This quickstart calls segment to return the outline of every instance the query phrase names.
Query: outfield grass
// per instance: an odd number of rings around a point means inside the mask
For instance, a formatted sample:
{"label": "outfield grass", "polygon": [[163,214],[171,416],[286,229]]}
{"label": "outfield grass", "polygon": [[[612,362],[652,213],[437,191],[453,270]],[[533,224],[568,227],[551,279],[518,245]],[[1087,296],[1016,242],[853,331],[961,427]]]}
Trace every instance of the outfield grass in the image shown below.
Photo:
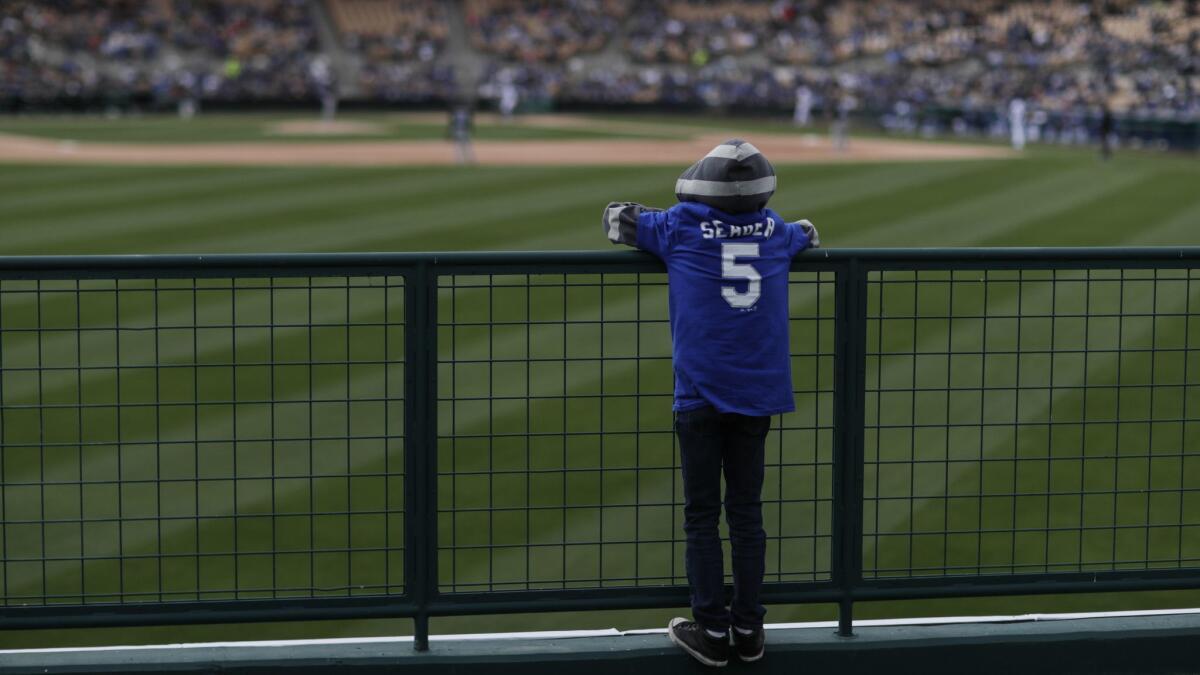
{"label": "outfield grass", "polygon": [[[345,114],[338,116],[337,121],[368,125],[359,133],[321,133],[316,115],[231,114],[203,115],[186,121],[167,115],[117,117],[41,116],[0,118],[0,133],[66,140],[119,143],[145,143],[292,142],[419,140],[446,137],[448,122],[435,113],[427,115]],[[552,140],[626,138],[631,137],[671,138],[679,135],[665,125],[659,132],[652,130],[635,133],[588,127],[548,128],[505,123],[482,117],[474,126],[473,136],[481,140],[518,140],[533,139]],[[316,128],[311,134],[280,133],[276,125],[285,122],[312,122]]]}
{"label": "outfield grass", "polygon": [[[599,229],[598,212],[608,200],[634,200],[666,206],[673,202],[674,168],[646,167],[345,169],[66,167],[0,166],[0,208],[3,214],[3,249],[8,254],[509,249],[587,249],[609,247]],[[771,205],[787,217],[807,217],[819,224],[830,246],[1067,245],[1193,244],[1200,197],[1193,189],[1197,166],[1191,159],[1130,155],[1102,165],[1089,154],[1033,153],[1025,160],[778,167],[780,190]]]}
{"label": "outfield grass", "polygon": [[[402,316],[397,289],[366,279],[334,283],[309,314],[305,288],[228,287],[122,285],[121,297],[98,281],[80,303],[71,284],[34,302],[27,283],[6,282],[0,318],[5,328],[89,325],[123,329],[98,331],[89,344],[68,331],[4,336],[5,443],[71,442],[100,438],[171,438],[179,445],[111,445],[88,455],[65,449],[48,463],[27,448],[5,451],[5,481],[98,476],[134,481],[171,476],[167,491],[97,487],[7,489],[7,519],[173,513],[179,520],[97,528],[102,549],[89,549],[77,527],[61,536],[10,527],[8,550],[39,551],[43,541],[64,542],[61,555],[92,554],[263,550],[263,546],[375,547],[402,534],[402,519],[386,513],[401,492],[386,470],[402,460],[402,448],[387,442],[308,444],[228,441],[271,434],[392,435],[402,369],[344,363],[399,354],[402,338],[385,326]],[[881,576],[909,566],[948,571],[1026,571],[1053,561],[1085,570],[1146,558],[1195,561],[1195,527],[1182,527],[1183,492],[1172,502],[1168,487],[1198,487],[1197,465],[1180,456],[1195,431],[1179,422],[1200,399],[1181,386],[1150,395],[1129,385],[1195,383],[1196,359],[1113,354],[1114,348],[1194,348],[1200,332],[1177,317],[1053,321],[1048,314],[1090,311],[1195,313],[1200,291],[1194,279],[1164,274],[1157,281],[1029,277],[928,276],[919,287],[894,274],[871,301],[879,320],[869,346],[868,470],[867,568]],[[666,316],[661,286],[600,292],[595,279],[543,279],[525,295],[523,278],[506,277],[485,288],[445,288],[441,296],[445,322],[515,321],[518,328],[445,327],[440,337],[443,438],[439,451],[442,507],[443,576],[471,589],[604,576],[659,581],[682,573],[676,509],[663,505],[680,496],[669,445],[669,344],[663,323],[602,329],[592,321]],[[611,199],[669,206],[679,168],[201,169],[0,166],[0,240],[5,254],[610,248],[598,225],[599,210]],[[1033,148],[1024,160],[780,167],[776,211],[817,222],[826,246],[1126,245],[1196,244],[1200,207],[1194,159],[1126,154],[1105,165],[1088,152]],[[829,421],[830,360],[832,305],[829,278],[794,276],[793,315],[793,340],[800,408],[770,441],[769,462],[790,464],[768,475],[768,529],[786,534],[770,551],[770,573],[785,578],[823,578],[827,568],[829,438],[809,428]],[[393,584],[403,570],[393,554],[223,557],[96,566],[89,592],[170,592],[293,585]],[[123,415],[104,407],[85,420],[68,408],[31,417],[43,403],[114,402],[118,386],[122,403],[169,399],[205,405]],[[92,364],[86,382],[10,370],[38,364]],[[39,590],[42,571],[17,565],[5,591],[13,595]],[[525,618],[520,626],[595,625],[596,616]],[[349,634],[397,628],[345,623],[287,630]],[[65,565],[50,580],[65,596],[77,592],[78,566]],[[1177,596],[1120,596],[1109,608],[1195,600]],[[261,329],[263,315],[282,323],[319,324],[311,347],[303,330]],[[206,363],[154,377],[143,370],[109,368],[121,365]],[[635,627],[663,613],[606,614],[602,623]],[[341,512],[330,519],[272,519],[274,510]],[[1003,600],[942,602],[941,608],[1022,606]],[[253,363],[319,360],[312,349],[334,365],[267,368]],[[775,608],[771,621],[810,617],[818,609]],[[329,479],[270,481],[307,471],[309,460]],[[629,412],[637,412],[637,446],[611,432],[628,431]],[[1042,611],[1082,606],[1082,599],[1033,603]],[[648,361],[598,360],[625,357],[632,336]],[[495,482],[475,474],[487,468],[522,472]],[[635,411],[614,394],[651,393]],[[880,611],[921,614],[934,605],[912,603]],[[1054,491],[1097,491],[1096,498],[1050,497]],[[141,329],[155,321],[179,327],[156,336]],[[199,493],[198,456],[214,479]],[[215,516],[209,528],[190,525],[199,510]],[[37,640],[104,640],[100,632]],[[1083,420],[1139,419],[1138,423],[1080,425]],[[1081,349],[1097,354],[1049,357],[1046,351]],[[505,438],[532,432],[550,436],[530,443]],[[294,401],[271,412],[259,402],[272,398]],[[487,367],[472,360],[510,358],[516,363]],[[486,624],[459,618],[441,630]],[[981,347],[1022,356],[981,357]],[[1115,488],[1144,494],[1106,498]],[[547,321],[523,333],[524,320]],[[986,297],[990,320],[977,318]],[[633,536],[657,543],[633,548]],[[522,543],[540,543],[528,559]],[[524,478],[527,467],[550,472]]]}

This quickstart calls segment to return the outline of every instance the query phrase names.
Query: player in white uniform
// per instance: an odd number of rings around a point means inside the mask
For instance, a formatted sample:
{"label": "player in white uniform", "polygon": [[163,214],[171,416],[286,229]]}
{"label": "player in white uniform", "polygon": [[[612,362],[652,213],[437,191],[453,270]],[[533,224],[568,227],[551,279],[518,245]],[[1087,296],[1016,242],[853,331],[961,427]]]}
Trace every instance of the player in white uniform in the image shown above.
{"label": "player in white uniform", "polygon": [[516,86],[511,83],[506,83],[501,86],[499,102],[499,109],[504,120],[511,120],[512,117],[519,103],[519,94]]}
{"label": "player in white uniform", "polygon": [[1026,142],[1026,104],[1024,100],[1020,98],[1015,98],[1010,101],[1008,113],[1011,141],[1013,149],[1018,150],[1023,150]]}
{"label": "player in white uniform", "polygon": [[795,90],[795,103],[793,121],[796,126],[807,127],[810,123],[813,100],[813,95],[811,89],[807,86],[802,84]]}

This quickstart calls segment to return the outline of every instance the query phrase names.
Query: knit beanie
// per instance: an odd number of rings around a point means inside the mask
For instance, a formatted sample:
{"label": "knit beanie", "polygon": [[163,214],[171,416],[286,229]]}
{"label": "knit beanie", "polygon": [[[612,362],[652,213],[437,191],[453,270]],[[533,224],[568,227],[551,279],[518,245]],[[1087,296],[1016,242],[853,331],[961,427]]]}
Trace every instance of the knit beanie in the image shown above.
{"label": "knit beanie", "polygon": [[754,212],[763,209],[775,191],[776,179],[773,167],[761,152],[749,142],[739,139],[731,139],[717,146],[704,157],[683,172],[676,184],[676,196],[681,201],[699,202],[728,213]]}

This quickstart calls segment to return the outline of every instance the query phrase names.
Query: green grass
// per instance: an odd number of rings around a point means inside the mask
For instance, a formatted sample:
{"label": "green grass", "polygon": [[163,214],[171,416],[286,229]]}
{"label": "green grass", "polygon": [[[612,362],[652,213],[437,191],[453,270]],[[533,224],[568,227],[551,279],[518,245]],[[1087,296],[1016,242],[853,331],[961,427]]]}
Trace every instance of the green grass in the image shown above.
{"label": "green grass", "polygon": [[[614,167],[355,169],[297,168],[141,168],[0,166],[0,212],[5,254],[510,249],[580,249],[609,247],[600,230],[598,212],[608,200],[625,199],[666,206],[673,202],[674,167]],[[1200,196],[1190,189],[1196,172],[1193,161],[1169,157],[1123,156],[1106,165],[1094,160],[1090,153],[1033,152],[1025,160],[778,167],[780,188],[771,206],[787,217],[807,217],[817,223],[828,246],[1071,245],[1136,245],[1197,243],[1193,224],[1200,210]]]}
{"label": "green grass", "polygon": [[[1033,272],[1020,283],[996,274],[986,288],[990,320],[968,318],[984,299],[976,276],[932,277],[915,289],[904,274],[895,274],[871,306],[885,316],[927,316],[875,324],[871,350],[923,352],[869,358],[868,388],[931,391],[870,394],[867,422],[898,425],[962,422],[967,431],[871,431],[868,444],[868,514],[867,565],[881,575],[898,566],[945,565],[997,569],[1051,559],[1087,569],[1119,560],[1194,555],[1193,531],[1151,541],[1142,529],[1113,530],[1113,523],[1178,522],[1179,500],[1145,496],[1047,499],[1046,490],[1107,492],[1197,484],[1194,462],[1151,455],[1193,447],[1193,430],[1168,421],[1200,402],[1177,389],[1113,395],[1114,385],[1135,383],[1152,371],[1157,383],[1195,383],[1195,361],[1102,353],[1088,360],[971,356],[985,343],[994,352],[1049,345],[1048,310],[1081,312],[1080,302],[1117,304],[1115,311],[1196,312],[1197,281],[1165,276],[1156,286],[1129,281],[1122,297],[1110,281],[1052,283]],[[610,249],[598,224],[601,207],[612,199],[668,206],[680,167],[355,169],[56,167],[0,166],[0,249],[5,254],[212,252]],[[350,477],[269,481],[308,471],[306,443],[212,443],[200,446],[205,470],[241,480],[209,482],[206,494],[195,493],[196,431],[228,437],[235,408],[240,438],[269,435],[272,418],[256,400],[305,396],[343,402],[324,411],[293,404],[274,411],[278,432],[335,435],[350,422],[358,434],[380,435],[398,407],[372,401],[394,392],[403,370],[347,365],[314,369],[239,365],[153,377],[135,368],[86,370],[85,395],[102,402],[147,400],[208,400],[202,420],[183,410],[121,418],[122,435],[181,439],[179,446],[127,445],[50,453],[6,449],[4,480],[108,476],[130,481],[171,475],[168,491],[68,487],[7,489],[5,517],[13,520],[100,514],[194,514],[195,503],[219,516],[202,530],[186,518],[157,527],[103,525],[92,532],[104,552],[134,555],[200,549],[256,551],[266,544],[374,547],[401,534],[399,518],[358,515],[272,522],[270,510],[386,511],[384,466],[401,461],[402,448],[384,443],[328,443],[312,456],[318,470]],[[443,578],[470,585],[490,578],[516,584],[567,575],[680,575],[679,545],[569,545],[571,541],[678,537],[678,515],[671,507],[546,509],[529,520],[469,511],[487,506],[525,509],[526,492],[549,507],[678,499],[668,437],[668,397],[643,401],[640,446],[597,433],[622,430],[632,409],[606,408],[603,423],[594,398],[564,406],[551,397],[531,405],[442,403],[442,422],[457,435],[582,431],[592,434],[529,444],[465,439],[439,447],[439,463],[460,475],[442,478],[441,540],[459,547],[443,555]],[[1127,153],[1104,165],[1091,152],[1035,148],[1019,161],[781,166],[773,208],[789,218],[810,217],[820,228],[825,246],[998,246],[1199,244],[1200,201],[1194,159]],[[113,330],[77,345],[71,332],[5,335],[0,366],[75,364],[76,350],[92,364],[238,363],[310,359],[305,331],[252,328],[191,330],[193,309],[203,324],[257,323],[274,309],[276,322],[329,324],[314,334],[317,352],[374,361],[403,347],[395,330],[342,325],[397,320],[402,308],[377,279],[372,287],[327,291],[310,317],[301,290],[215,287],[197,295],[162,282],[158,299],[140,282],[122,283],[120,348]],[[662,288],[600,292],[553,278],[532,290],[444,289],[444,317],[460,321],[546,319],[531,331],[459,329],[453,336],[454,359],[514,357],[515,366],[442,365],[439,378],[445,396],[590,394],[670,391],[669,364],[663,360],[595,367],[595,357],[620,355],[634,335],[619,327],[580,324],[563,333],[562,318],[589,320],[665,316]],[[68,409],[45,410],[39,421],[23,405],[77,402],[78,381],[9,371],[4,377],[5,442],[72,441],[112,438],[118,418],[109,408],[83,420]],[[802,466],[829,460],[829,439],[806,431],[771,437],[769,459],[802,465],[769,474],[765,497],[801,501],[767,510],[768,528],[804,537],[826,526],[827,470]],[[4,646],[223,637],[388,633],[407,631],[405,622],[344,622],[333,624],[8,634]],[[402,573],[393,557],[365,554],[309,560],[299,555],[273,570],[264,557],[242,556],[236,576],[240,588],[295,584],[381,583]],[[1065,321],[1054,324],[1056,349],[1194,345],[1198,332],[1173,319],[1113,321]],[[12,291],[0,303],[5,328],[109,322],[119,313],[111,284],[88,282],[95,292],[77,304],[72,284],[38,302]],[[881,614],[1124,608],[1195,603],[1194,594],[1140,594],[1104,598],[1002,599],[880,605]],[[233,558],[182,558],[167,564],[129,562],[122,577],[126,592],[233,586]],[[152,142],[179,138],[178,123],[134,124],[47,122],[44,135]],[[797,353],[830,348],[831,287],[796,286],[792,312],[826,319],[793,328]],[[505,624],[516,628],[658,624],[665,611],[524,617]],[[801,538],[768,554],[772,572],[820,577],[826,551]],[[612,473],[577,472],[490,483],[472,473],[482,469],[586,469],[602,462]],[[802,356],[795,364],[799,389],[826,388],[832,376],[829,361]],[[246,119],[205,117],[204,140],[249,140]],[[790,426],[828,419],[828,400],[804,395]],[[9,593],[40,592],[41,570],[10,566]],[[91,592],[117,592],[122,578],[113,566],[97,565],[87,583]],[[637,335],[643,354],[669,354],[665,328],[657,323]],[[8,549],[41,552],[41,532],[10,528]],[[828,616],[829,608],[781,607],[770,610],[772,622]],[[1073,422],[1116,417],[1159,420],[1072,433]],[[48,578],[60,593],[78,593],[78,569],[63,565]],[[438,621],[440,632],[488,627],[494,618]],[[69,556],[80,536],[74,529],[45,538]],[[560,361],[526,369],[523,358],[583,358],[566,373]],[[1021,400],[972,390],[1025,386]],[[159,324],[182,326],[157,336],[142,330],[158,313]],[[491,557],[471,545],[513,543]],[[1005,422],[999,433],[981,432],[980,419]],[[525,571],[524,540],[541,542]],[[959,318],[949,323],[934,316],[951,306]],[[439,346],[446,359],[452,339],[444,330]],[[957,534],[982,524],[993,532]],[[980,484],[997,497],[978,499]]]}
{"label": "green grass", "polygon": [[[363,122],[375,127],[370,132],[358,134],[281,134],[273,132],[273,125],[283,121],[316,122],[318,115],[275,115],[251,113],[247,114],[201,115],[185,122],[168,115],[121,117],[36,116],[0,119],[0,133],[66,140],[120,143],[309,142],[346,141],[416,140],[445,137],[447,125],[444,121],[401,115],[367,114],[341,114],[338,121]],[[671,138],[674,134],[667,126],[660,132],[631,133],[582,127],[576,128],[542,128],[480,120],[475,127],[475,138],[483,140],[516,140],[539,139],[553,140],[646,137]]]}

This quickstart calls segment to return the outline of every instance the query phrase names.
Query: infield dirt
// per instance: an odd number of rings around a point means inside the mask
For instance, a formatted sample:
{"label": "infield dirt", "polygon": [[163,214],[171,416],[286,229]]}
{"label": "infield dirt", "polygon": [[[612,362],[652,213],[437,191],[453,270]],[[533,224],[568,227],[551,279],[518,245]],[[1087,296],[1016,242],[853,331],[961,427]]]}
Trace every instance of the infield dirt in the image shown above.
{"label": "infield dirt", "polygon": [[[309,138],[291,143],[281,138],[287,135],[302,136],[330,132],[328,125],[291,123],[287,126],[275,125],[268,132],[278,140],[258,143],[174,143],[152,144],[78,141],[0,134],[0,162],[46,164],[300,166],[411,166],[450,165],[457,162],[455,143],[443,140],[342,140],[320,141]],[[736,133],[714,133],[711,128],[674,128],[680,139],[661,139],[662,126],[632,122],[601,122],[610,130],[635,135],[659,132],[659,138],[540,140],[478,140],[471,143],[476,164],[493,166],[687,165]],[[932,143],[900,139],[853,138],[846,149],[835,149],[828,137],[813,134],[750,133],[739,136],[750,139],[776,163],[812,163],[991,159],[1015,157],[1015,153],[1003,147],[954,143]],[[549,114],[519,121],[521,125],[562,129],[596,122]],[[374,128],[339,128],[339,135],[365,134]]]}

